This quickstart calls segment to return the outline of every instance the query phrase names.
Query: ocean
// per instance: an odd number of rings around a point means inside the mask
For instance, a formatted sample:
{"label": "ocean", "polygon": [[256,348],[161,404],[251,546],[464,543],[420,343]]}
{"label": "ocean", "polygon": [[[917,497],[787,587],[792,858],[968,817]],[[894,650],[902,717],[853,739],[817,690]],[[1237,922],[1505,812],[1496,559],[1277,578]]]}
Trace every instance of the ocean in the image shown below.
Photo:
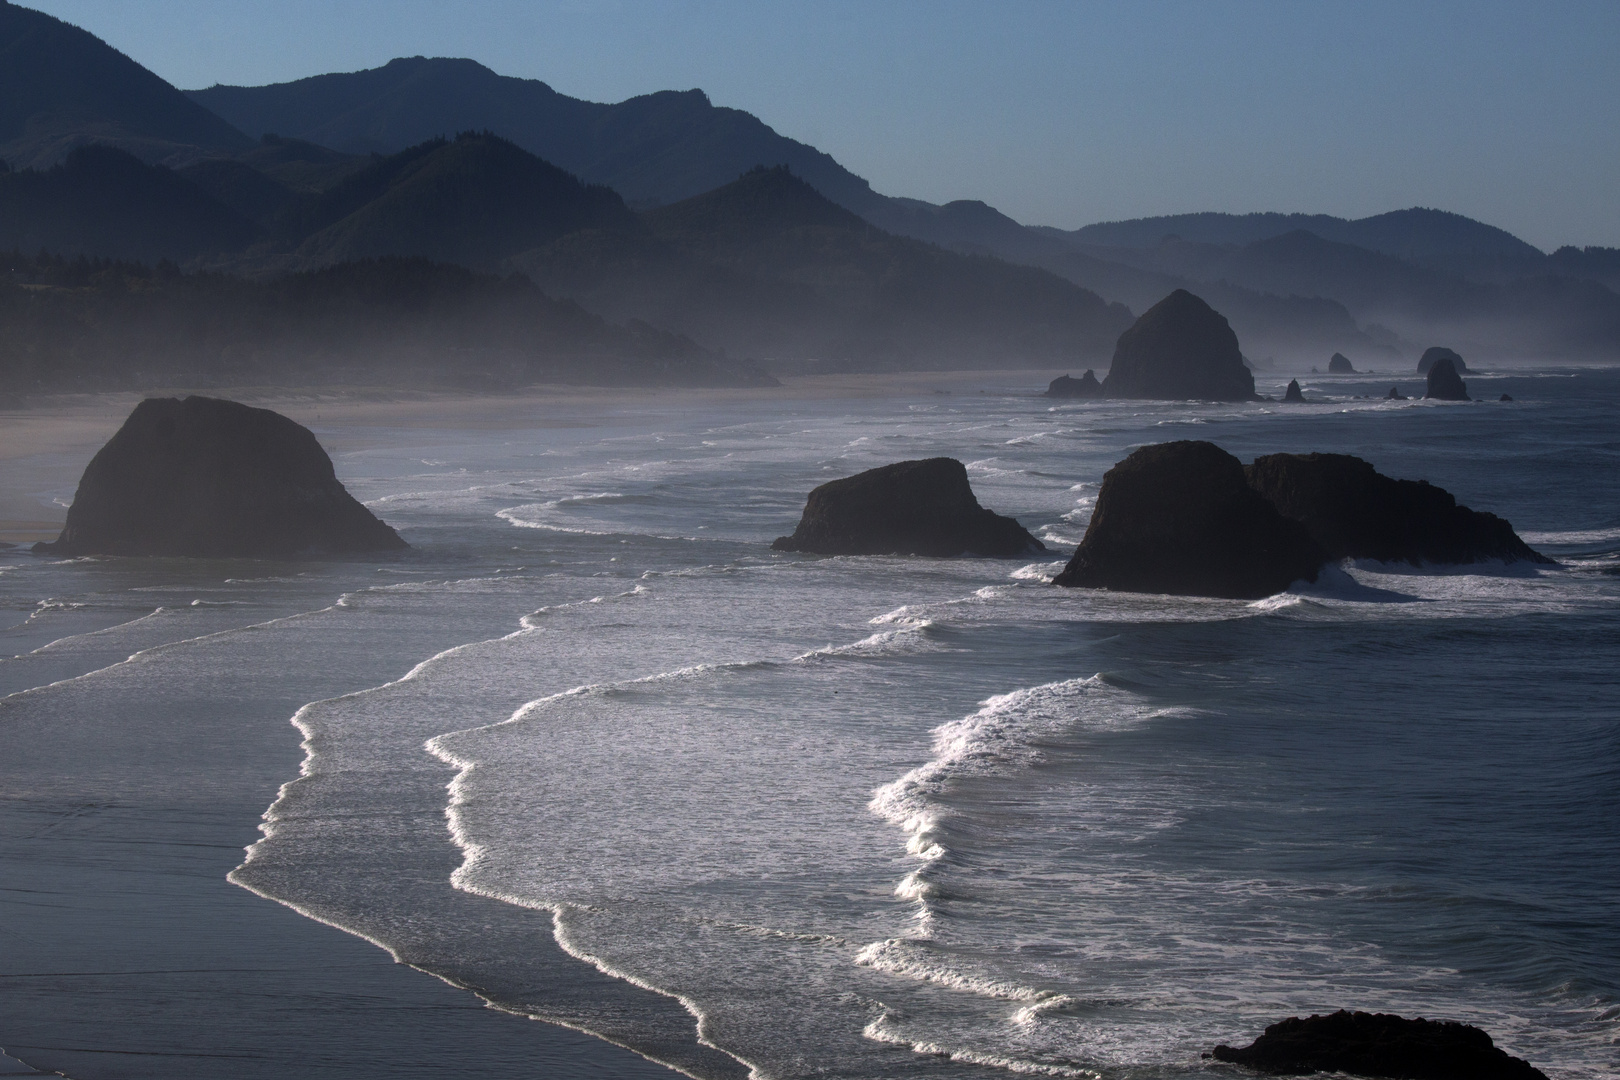
{"label": "ocean", "polygon": [[[413,545],[395,558],[274,562],[0,556],[0,850],[10,931],[0,926],[0,1046],[15,1059],[75,1075],[257,1076],[268,1007],[228,973],[237,943],[187,898],[209,890],[336,927],[449,984],[454,1000],[559,1024],[697,1077],[1179,1077],[1231,1071],[1202,1057],[1218,1043],[1246,1044],[1278,1018],[1347,1008],[1467,1021],[1559,1080],[1620,1073],[1620,497],[1620,371],[1524,368],[1468,375],[1475,403],[1383,402],[1390,376],[1310,377],[1307,406],[1046,401],[1038,379],[1002,374],[941,379],[935,391],[638,398],[553,423],[314,424],[346,485]],[[1347,566],[1257,603],[1071,590],[1049,584],[1084,532],[1104,471],[1138,445],[1183,438],[1209,439],[1245,460],[1279,450],[1349,452],[1503,517],[1558,566]],[[1032,560],[829,558],[772,552],[814,485],[884,463],[939,455],[962,459],[981,503],[1018,519],[1051,549]],[[100,1072],[84,1040],[186,1030],[193,1050],[228,1019],[230,1068],[201,1052]],[[325,1053],[324,1014],[348,1015],[340,982],[272,1025],[281,1052],[307,1064]],[[188,1021],[152,1002],[161,969],[215,971]],[[476,1048],[424,1039],[412,1059],[495,1076]],[[161,897],[132,881],[158,856],[206,867]],[[35,462],[44,506],[72,498],[60,461]],[[41,978],[106,969],[123,949],[145,950],[120,982]],[[231,844],[187,842],[206,818]]]}

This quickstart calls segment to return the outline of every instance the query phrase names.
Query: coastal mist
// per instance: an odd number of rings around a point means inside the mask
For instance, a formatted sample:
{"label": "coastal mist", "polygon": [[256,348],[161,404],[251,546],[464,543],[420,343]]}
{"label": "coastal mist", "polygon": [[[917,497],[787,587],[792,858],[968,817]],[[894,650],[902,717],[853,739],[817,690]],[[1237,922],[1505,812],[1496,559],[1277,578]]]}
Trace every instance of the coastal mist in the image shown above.
{"label": "coastal mist", "polygon": [[[405,425],[310,421],[349,490],[412,545],[402,553],[332,561],[4,557],[4,830],[16,850],[56,808],[99,807],[138,839],[157,805],[231,823],[232,895],[274,911],[260,896],[348,932],[504,1011],[561,1023],[697,1077],[1170,1077],[1203,1074],[1216,1043],[1245,1044],[1279,1018],[1350,1008],[1469,1022],[1558,1080],[1593,1080],[1620,1072],[1620,857],[1611,834],[1620,803],[1620,446],[1614,438],[1620,379],[1613,371],[1553,369],[1470,373],[1477,402],[1383,401],[1388,375],[1313,379],[1308,405],[1042,400],[1038,378],[922,375],[853,391],[643,395]],[[1103,474],[1135,447],[1203,438],[1240,457],[1320,450],[1360,455],[1385,474],[1440,484],[1468,506],[1498,514],[1557,565],[1348,565],[1254,603],[1060,588],[1050,583],[1084,534]],[[883,464],[940,456],[959,458],[983,507],[1014,517],[1050,550],[1018,559],[825,557],[773,551],[816,485]],[[101,1025],[148,1025],[130,991],[65,984],[49,1007],[7,978],[0,1006],[9,1017],[95,1012]],[[220,1066],[167,1062],[167,1075],[207,1075]],[[205,921],[150,931],[180,941]],[[135,843],[104,859],[142,859]]]}

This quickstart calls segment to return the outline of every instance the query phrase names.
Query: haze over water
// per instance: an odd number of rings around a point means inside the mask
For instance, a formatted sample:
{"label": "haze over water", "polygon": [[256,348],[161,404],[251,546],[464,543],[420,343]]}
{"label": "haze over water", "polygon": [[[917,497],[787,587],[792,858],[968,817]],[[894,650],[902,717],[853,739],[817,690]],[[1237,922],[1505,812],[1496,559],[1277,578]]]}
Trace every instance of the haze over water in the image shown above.
{"label": "haze over water", "polygon": [[[1558,1079],[1613,1075],[1620,1014],[1620,861],[1610,836],[1620,778],[1620,575],[1615,372],[1554,370],[1468,376],[1478,403],[1379,402],[1388,376],[1309,381],[1317,406],[1046,402],[1015,375],[951,381],[952,393],[625,406],[565,427],[326,430],[342,480],[413,545],[394,561],[269,563],[7,557],[0,585],[9,616],[0,731],[6,829],[82,800],[218,809],[252,822],[236,777],[253,761],[281,761],[286,783],[233,882],[370,941],[509,1010],[570,1024],[702,1077],[1185,1076],[1217,1042],[1246,1043],[1277,1018],[1348,1007],[1469,1021]],[[1560,567],[1346,567],[1313,586],[1254,603],[1063,590],[1048,583],[1084,532],[1102,474],[1133,446],[1203,437],[1238,455],[1314,450],[1358,453],[1389,475],[1432,480],[1473,508],[1501,514]],[[883,463],[943,454],[963,459],[981,503],[1018,519],[1052,548],[1044,560],[820,558],[770,552],[816,484]],[[142,1023],[134,992],[99,998],[100,1024]],[[27,988],[0,985],[0,1015],[26,1004]],[[262,716],[256,699],[305,704]]]}

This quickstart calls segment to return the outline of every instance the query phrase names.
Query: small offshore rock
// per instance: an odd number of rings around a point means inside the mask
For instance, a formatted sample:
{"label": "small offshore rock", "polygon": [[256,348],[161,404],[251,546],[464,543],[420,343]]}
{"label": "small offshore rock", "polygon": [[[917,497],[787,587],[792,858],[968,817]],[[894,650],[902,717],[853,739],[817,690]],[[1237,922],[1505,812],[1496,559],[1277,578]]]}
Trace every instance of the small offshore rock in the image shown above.
{"label": "small offshore rock", "polygon": [[1286,389],[1283,399],[1284,402],[1295,403],[1304,403],[1305,401],[1300,387],[1296,379],[1290,381]]}
{"label": "small offshore rock", "polygon": [[1504,393],[1499,398],[1499,402],[1511,402],[1514,400],[1511,395]]}
{"label": "small offshore rock", "polygon": [[1119,337],[1109,373],[1102,385],[1108,398],[1178,400],[1257,401],[1252,373],[1244,363],[1236,336],[1226,319],[1199,297],[1179,288],[1148,310]]}
{"label": "small offshore rock", "polygon": [[1342,1011],[1327,1015],[1314,1015],[1306,1019],[1292,1017],[1272,1025],[1248,1047],[1217,1046],[1213,1052],[1214,1059],[1277,1075],[1339,1072],[1357,1076],[1403,1080],[1548,1080],[1542,1071],[1496,1047],[1487,1032],[1463,1023],[1404,1018],[1397,1015]]}
{"label": "small offshore rock", "polygon": [[1417,374],[1427,375],[1435,364],[1444,359],[1450,360],[1458,374],[1468,374],[1469,371],[1461,356],[1453,350],[1443,347],[1431,347],[1424,352],[1417,365]]}
{"label": "small offshore rock", "polygon": [[1355,370],[1350,360],[1341,353],[1335,352],[1329,360],[1328,369],[1328,374],[1356,374]]}
{"label": "small offshore rock", "polygon": [[1014,520],[981,507],[973,493],[962,462],[944,457],[895,463],[821,485],[811,492],[795,533],[775,540],[773,549],[833,555],[909,555],[951,557],[966,554],[987,557],[1012,558],[1046,551],[1045,546]]}
{"label": "small offshore rock", "polygon": [[1486,561],[1549,563],[1554,562],[1529,547],[1502,517],[1460,506],[1450,493],[1425,481],[1396,480],[1377,472],[1369,462],[1349,454],[1281,454],[1261,456],[1244,469],[1249,484],[1284,516],[1303,525],[1331,559],[1368,559],[1391,563],[1469,564]]}
{"label": "small offshore rock", "polygon": [[1425,399],[1464,401],[1471,400],[1467,393],[1465,384],[1449,358],[1441,357],[1428,371]]}
{"label": "small offshore rock", "polygon": [[1392,386],[1384,400],[1395,400],[1400,401],[1409,400],[1406,396],[1401,394],[1396,386]]}
{"label": "small offshore rock", "polygon": [[118,555],[283,557],[306,552],[346,553],[398,550],[408,545],[349,493],[337,479],[330,459],[311,431],[279,413],[226,400],[194,397],[148,399],[137,405],[118,432],[95,454],[83,474],[59,539],[34,545],[34,552],[64,555]]}
{"label": "small offshore rock", "polygon": [[1051,398],[1077,398],[1084,399],[1103,397],[1103,387],[1096,377],[1093,370],[1087,369],[1081,378],[1076,379],[1066,375],[1060,376],[1051,382],[1044,396]]}
{"label": "small offshore rock", "polygon": [[1328,556],[1303,526],[1282,516],[1272,504],[1248,485],[1241,461],[1207,441],[1182,441],[1142,447],[1105,473],[1090,524],[1079,548],[1055,582],[1064,586],[1256,600],[1276,593],[1298,580],[1314,581]]}

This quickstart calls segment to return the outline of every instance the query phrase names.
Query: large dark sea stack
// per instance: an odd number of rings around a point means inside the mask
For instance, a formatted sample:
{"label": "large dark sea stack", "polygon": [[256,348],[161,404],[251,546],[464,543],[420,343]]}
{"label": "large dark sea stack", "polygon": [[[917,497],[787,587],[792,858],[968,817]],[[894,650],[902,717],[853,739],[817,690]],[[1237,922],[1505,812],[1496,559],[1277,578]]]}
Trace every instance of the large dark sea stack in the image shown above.
{"label": "large dark sea stack", "polygon": [[1285,391],[1283,401],[1287,403],[1305,403],[1302,391],[1296,379],[1291,379]]}
{"label": "large dark sea stack", "polygon": [[1329,360],[1328,367],[1328,374],[1356,374],[1355,370],[1350,360],[1342,354],[1335,352]]}
{"label": "large dark sea stack", "polygon": [[1249,1047],[1216,1046],[1213,1058],[1271,1074],[1298,1075],[1319,1072],[1401,1080],[1548,1080],[1540,1070],[1496,1047],[1487,1032],[1465,1024],[1341,1010],[1330,1015],[1287,1019],[1271,1026]]}
{"label": "large dark sea stack", "polygon": [[277,557],[312,551],[338,553],[400,549],[408,546],[394,531],[353,498],[336,478],[331,461],[310,430],[277,413],[225,400],[196,397],[144,400],[86,467],[59,540],[34,546],[36,551],[61,554]]}
{"label": "large dark sea stack", "polygon": [[1060,376],[1051,382],[1044,396],[1051,398],[1074,398],[1085,399],[1103,397],[1103,387],[1096,377],[1093,370],[1088,369],[1079,380],[1067,375]]}
{"label": "large dark sea stack", "polygon": [[1252,599],[1273,595],[1299,580],[1314,581],[1328,556],[1301,524],[1283,517],[1272,504],[1247,484],[1240,461],[1207,441],[1183,441],[1143,447],[1106,472],[1091,521],[1077,552],[1055,582],[1060,585],[1142,592]]}
{"label": "large dark sea stack", "polygon": [[1470,400],[1466,390],[1466,385],[1449,359],[1442,357],[1428,370],[1425,398],[1460,401]]}
{"label": "large dark sea stack", "polygon": [[1225,318],[1192,293],[1178,289],[1147,311],[1118,340],[1110,371],[1103,384],[1106,395],[1113,398],[1194,399],[1221,401],[1255,401],[1253,376],[1242,360],[1237,338]]}
{"label": "large dark sea stack", "polygon": [[1501,517],[1459,506],[1452,494],[1425,481],[1396,480],[1376,472],[1370,463],[1349,454],[1276,454],[1259,457],[1245,469],[1249,484],[1288,518],[1301,522],[1332,559],[1359,558],[1388,562],[1462,564],[1493,560],[1547,563],[1553,561],[1532,550]]}
{"label": "large dark sea stack", "polygon": [[892,464],[821,485],[810,493],[799,525],[792,535],[778,538],[772,546],[775,550],[837,555],[889,554],[946,557],[964,555],[1009,558],[1045,551],[1044,545],[1013,520],[981,507],[971,489],[964,465],[955,459],[943,457]]}
{"label": "large dark sea stack", "polygon": [[1450,360],[1458,374],[1467,374],[1468,370],[1462,357],[1452,349],[1441,347],[1430,347],[1424,352],[1417,365],[1418,374],[1427,375],[1436,363],[1443,359]]}

